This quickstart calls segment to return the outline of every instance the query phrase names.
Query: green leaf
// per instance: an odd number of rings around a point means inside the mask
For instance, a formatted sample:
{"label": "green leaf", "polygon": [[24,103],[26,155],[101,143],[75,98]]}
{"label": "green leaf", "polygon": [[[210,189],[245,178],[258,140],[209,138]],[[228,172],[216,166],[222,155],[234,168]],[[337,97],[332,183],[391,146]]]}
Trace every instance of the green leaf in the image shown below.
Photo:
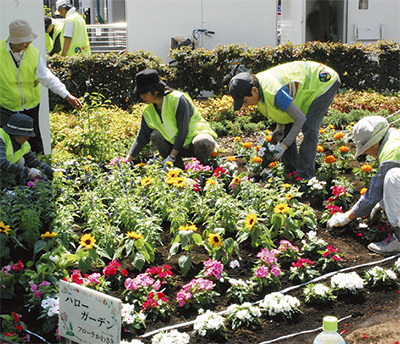
{"label": "green leaf", "polygon": [[135,258],[132,263],[132,265],[140,271],[143,267],[145,263],[145,257],[143,253],[141,252],[137,252],[135,256]]}
{"label": "green leaf", "polygon": [[201,245],[203,241],[201,235],[197,233],[193,233],[193,239],[196,244],[196,245],[200,246]]}
{"label": "green leaf", "polygon": [[43,240],[39,241],[38,240],[35,244],[34,249],[34,255],[36,254],[45,248],[47,244],[47,242]]}
{"label": "green leaf", "polygon": [[171,247],[169,252],[168,259],[169,259],[176,254],[177,254],[180,246],[180,243],[179,242],[175,242]]}
{"label": "green leaf", "polygon": [[181,255],[183,256],[180,256],[178,261],[179,267],[180,267],[183,274],[184,275],[186,275],[191,267],[192,259],[190,256],[186,255]]}

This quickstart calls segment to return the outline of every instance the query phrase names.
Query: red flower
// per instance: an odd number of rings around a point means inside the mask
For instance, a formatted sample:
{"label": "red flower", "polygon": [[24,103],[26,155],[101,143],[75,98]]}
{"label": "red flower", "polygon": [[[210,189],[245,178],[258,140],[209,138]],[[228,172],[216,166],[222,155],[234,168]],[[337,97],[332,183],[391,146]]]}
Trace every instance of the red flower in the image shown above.
{"label": "red flower", "polygon": [[125,269],[121,269],[121,274],[126,277],[128,276],[128,271]]}
{"label": "red flower", "polygon": [[335,255],[331,258],[339,262],[341,261],[341,258],[339,256]]}

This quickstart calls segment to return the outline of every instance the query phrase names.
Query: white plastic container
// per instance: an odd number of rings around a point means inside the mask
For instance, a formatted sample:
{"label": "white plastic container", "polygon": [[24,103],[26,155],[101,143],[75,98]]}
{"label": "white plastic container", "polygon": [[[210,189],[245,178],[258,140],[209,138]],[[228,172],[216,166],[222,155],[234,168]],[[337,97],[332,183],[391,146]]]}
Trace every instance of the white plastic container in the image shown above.
{"label": "white plastic container", "polygon": [[318,336],[314,339],[313,344],[345,344],[345,340],[343,338],[337,331],[338,328],[337,323],[337,318],[333,316],[325,316],[323,320],[323,332],[317,335]]}

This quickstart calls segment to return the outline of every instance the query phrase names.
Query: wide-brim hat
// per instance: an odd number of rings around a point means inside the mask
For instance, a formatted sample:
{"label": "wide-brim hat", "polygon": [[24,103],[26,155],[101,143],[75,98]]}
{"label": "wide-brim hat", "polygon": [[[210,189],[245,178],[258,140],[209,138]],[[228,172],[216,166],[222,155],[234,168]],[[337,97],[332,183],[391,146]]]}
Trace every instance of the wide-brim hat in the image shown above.
{"label": "wide-brim hat", "polygon": [[159,89],[159,85],[166,86],[166,83],[160,79],[157,71],[153,69],[146,69],[142,71],[141,71],[136,74],[136,85],[133,91],[135,95],[138,95],[146,93],[150,91],[154,91]]}
{"label": "wide-brim hat", "polygon": [[380,116],[368,116],[363,118],[354,125],[353,132],[354,141],[356,145],[356,157],[362,154],[381,140],[386,134],[389,128],[389,123],[384,117]]}
{"label": "wide-brim hat", "polygon": [[29,137],[35,137],[36,135],[34,131],[33,123],[33,119],[30,117],[26,115],[21,113],[16,113],[18,114],[13,114],[10,118],[8,122],[3,128],[3,129],[7,134],[12,135],[21,135]]}
{"label": "wide-brim hat", "polygon": [[228,87],[230,95],[234,98],[234,111],[238,111],[243,105],[244,101],[244,97],[251,93],[251,90],[253,86],[253,80],[251,75],[247,72],[243,72],[234,76],[230,81]]}
{"label": "wide-brim hat", "polygon": [[8,42],[12,44],[19,44],[24,43],[31,42],[37,38],[37,34],[34,33],[30,24],[27,20],[22,19],[18,19],[13,21],[9,24],[9,33]]}

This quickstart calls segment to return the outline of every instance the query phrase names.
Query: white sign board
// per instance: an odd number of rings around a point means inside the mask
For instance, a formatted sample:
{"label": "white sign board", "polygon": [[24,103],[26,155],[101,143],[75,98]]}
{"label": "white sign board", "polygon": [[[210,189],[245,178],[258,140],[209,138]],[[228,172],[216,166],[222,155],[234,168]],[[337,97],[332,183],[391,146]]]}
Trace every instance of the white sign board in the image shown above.
{"label": "white sign board", "polygon": [[116,344],[120,343],[121,324],[121,300],[74,283],[70,283],[60,280],[59,283],[59,335],[72,341],[77,343],[98,344]]}

